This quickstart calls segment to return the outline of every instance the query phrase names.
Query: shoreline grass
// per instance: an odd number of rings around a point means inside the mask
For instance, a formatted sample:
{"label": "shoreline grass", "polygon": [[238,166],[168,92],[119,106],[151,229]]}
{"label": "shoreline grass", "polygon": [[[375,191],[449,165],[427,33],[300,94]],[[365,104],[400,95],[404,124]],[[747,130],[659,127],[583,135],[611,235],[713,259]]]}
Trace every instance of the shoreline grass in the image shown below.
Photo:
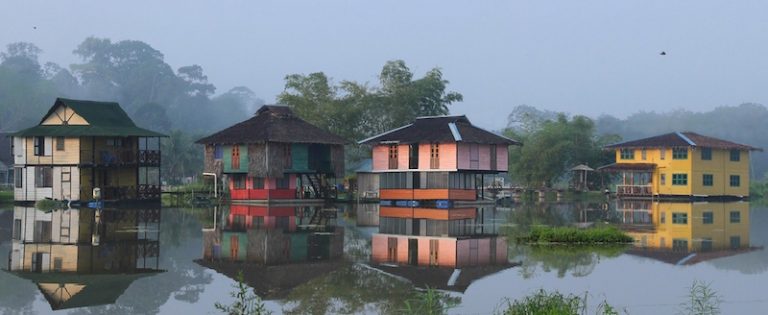
{"label": "shoreline grass", "polygon": [[536,226],[532,228],[528,235],[524,236],[518,238],[518,242],[530,244],[624,244],[634,242],[633,238],[617,228],[612,226],[604,226],[589,228],[561,227]]}

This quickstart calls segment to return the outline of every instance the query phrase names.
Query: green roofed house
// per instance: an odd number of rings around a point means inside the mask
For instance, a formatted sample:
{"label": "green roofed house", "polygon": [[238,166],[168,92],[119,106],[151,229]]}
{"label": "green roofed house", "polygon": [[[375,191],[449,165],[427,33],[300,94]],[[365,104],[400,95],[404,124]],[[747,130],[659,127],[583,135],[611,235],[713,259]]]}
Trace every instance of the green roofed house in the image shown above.
{"label": "green roofed house", "polygon": [[75,100],[58,97],[53,105],[36,126],[13,133],[12,151],[14,162],[14,197],[17,202],[32,202],[47,198],[62,200],[83,201],[92,199],[95,187],[99,189],[101,199],[106,201],[151,200],[160,201],[160,137],[167,137],[160,133],[137,127],[118,103]]}

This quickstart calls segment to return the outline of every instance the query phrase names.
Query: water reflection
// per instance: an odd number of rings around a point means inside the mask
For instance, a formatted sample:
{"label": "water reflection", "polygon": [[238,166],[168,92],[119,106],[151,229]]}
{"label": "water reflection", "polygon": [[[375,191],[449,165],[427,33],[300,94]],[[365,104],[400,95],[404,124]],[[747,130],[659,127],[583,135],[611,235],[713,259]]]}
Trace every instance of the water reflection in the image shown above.
{"label": "water reflection", "polygon": [[646,257],[677,265],[690,265],[717,258],[741,254],[756,249],[750,246],[750,227],[749,202],[686,202],[617,201],[616,208],[623,229],[635,239],[636,247],[626,253]]}
{"label": "water reflection", "polygon": [[384,206],[380,207],[379,233],[373,234],[371,263],[378,269],[406,278],[418,286],[460,291],[464,291],[472,281],[510,267],[507,257],[507,245],[505,237],[499,236],[499,230],[501,211],[493,207],[483,208],[456,208],[450,209],[393,207]]}
{"label": "water reflection", "polygon": [[293,288],[309,280],[340,268],[344,263],[338,259],[343,256],[344,240],[344,228],[336,225],[338,213],[336,209],[319,206],[272,206],[232,205],[222,209],[221,220],[214,228],[203,230],[203,259],[198,262],[202,265],[214,269],[234,279],[239,271],[243,271],[249,285],[253,286],[261,297],[266,299],[284,298]]}
{"label": "water reflection", "polygon": [[13,211],[11,245],[7,268],[8,272],[34,283],[54,310],[114,303],[135,280],[163,271],[159,269],[159,239],[160,209],[131,210],[127,209],[111,210],[77,209],[58,210],[47,212],[28,207],[15,206]]}

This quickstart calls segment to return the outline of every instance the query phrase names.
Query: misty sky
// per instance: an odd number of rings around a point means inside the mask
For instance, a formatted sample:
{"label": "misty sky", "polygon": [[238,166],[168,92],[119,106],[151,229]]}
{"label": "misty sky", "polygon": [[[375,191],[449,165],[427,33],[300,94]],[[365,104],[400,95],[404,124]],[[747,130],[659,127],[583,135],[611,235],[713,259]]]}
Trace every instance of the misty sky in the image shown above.
{"label": "misty sky", "polygon": [[285,74],[323,72],[334,79],[376,83],[378,73],[386,60],[403,59],[418,78],[434,66],[442,67],[450,89],[463,93],[465,100],[451,108],[453,114],[467,114],[473,122],[494,130],[505,126],[507,115],[515,105],[526,104],[545,109],[594,116],[609,114],[622,117],[640,110],[666,111],[673,109],[708,110],[718,106],[754,102],[768,105],[768,90],[764,81],[768,70],[768,1],[651,1],[647,0],[561,1],[334,1],[328,0],[298,1],[2,1],[0,5],[0,45],[18,41],[31,41],[43,49],[42,62],[52,61],[65,66],[79,61],[71,51],[88,36],[105,37],[115,41],[129,39],[144,41],[165,54],[166,60],[173,68],[198,63],[221,94],[233,86],[245,85],[270,104],[283,89]]}

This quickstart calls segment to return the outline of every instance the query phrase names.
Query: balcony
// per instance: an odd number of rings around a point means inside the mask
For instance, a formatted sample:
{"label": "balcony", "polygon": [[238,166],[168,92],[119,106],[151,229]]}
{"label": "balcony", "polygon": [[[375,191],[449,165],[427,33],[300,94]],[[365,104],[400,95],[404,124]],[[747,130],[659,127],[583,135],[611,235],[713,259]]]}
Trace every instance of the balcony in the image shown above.
{"label": "balcony", "polygon": [[134,165],[138,164],[146,166],[159,166],[161,158],[159,150],[139,150],[139,151],[128,149],[106,149],[97,151],[87,150],[80,150],[80,165],[105,166],[115,166]]}
{"label": "balcony", "polygon": [[653,194],[651,185],[616,185],[616,194],[620,196],[650,196]]}

